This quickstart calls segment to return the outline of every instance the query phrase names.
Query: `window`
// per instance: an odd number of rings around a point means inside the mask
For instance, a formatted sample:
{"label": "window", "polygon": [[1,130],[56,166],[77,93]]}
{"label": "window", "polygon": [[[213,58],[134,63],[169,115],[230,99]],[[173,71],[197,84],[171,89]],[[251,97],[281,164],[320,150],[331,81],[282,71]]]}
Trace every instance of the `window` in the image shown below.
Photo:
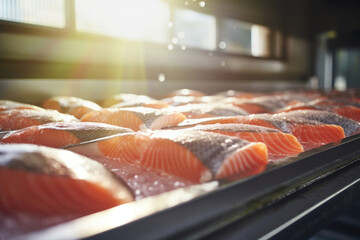
{"label": "window", "polygon": [[170,8],[168,4],[158,0],[75,0],[76,20],[76,29],[83,32],[89,32],[103,34],[111,36],[129,39],[151,41],[164,43],[168,41],[169,37],[168,28],[167,26],[170,19]]}
{"label": "window", "polygon": [[270,46],[269,41],[270,33],[270,29],[266,27],[252,24],[233,19],[223,19],[221,26],[221,40],[219,44],[219,48],[224,52],[235,53],[250,55],[258,57],[266,57],[270,55]]}
{"label": "window", "polygon": [[[226,53],[242,54],[257,57],[268,57],[281,58],[283,53],[283,43],[281,31],[271,30],[267,27],[253,24],[230,18],[221,19],[218,25],[216,16],[198,12],[193,10],[178,8],[163,0],[0,0],[0,19],[9,21],[62,28],[68,32],[74,32],[74,25],[76,31],[105,35],[113,37],[138,41],[152,42],[167,44],[169,50],[174,49],[174,45],[183,50],[190,48],[213,51],[217,50]],[[270,42],[270,33],[273,38]]]}
{"label": "window", "polygon": [[174,38],[178,39],[178,43],[181,45],[197,48],[208,50],[216,50],[216,22],[215,17],[210,15],[204,14],[189,10],[180,9],[176,9],[174,16]]}
{"label": "window", "polygon": [[64,0],[0,0],[0,19],[10,21],[26,23],[61,28],[65,26],[65,4]]}
{"label": "window", "polygon": [[263,26],[257,25],[252,25],[251,32],[251,52],[253,56],[260,57],[266,57],[270,55],[270,42],[269,40],[270,36],[270,32],[269,28]]}

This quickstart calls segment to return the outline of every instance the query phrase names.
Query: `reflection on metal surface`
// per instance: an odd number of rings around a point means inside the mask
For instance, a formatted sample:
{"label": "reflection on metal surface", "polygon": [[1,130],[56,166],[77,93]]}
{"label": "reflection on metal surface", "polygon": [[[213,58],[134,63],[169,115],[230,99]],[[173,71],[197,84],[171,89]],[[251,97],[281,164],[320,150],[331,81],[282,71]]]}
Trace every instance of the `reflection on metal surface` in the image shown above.
{"label": "reflection on metal surface", "polygon": [[96,234],[118,227],[135,220],[165,209],[172,207],[185,202],[212,191],[216,189],[219,184],[217,181],[206,183],[176,190],[153,197],[148,198],[131,203],[123,205],[76,220],[53,227],[46,230],[37,232],[24,236],[19,237],[22,239],[36,240],[47,239],[75,239],[87,237]]}

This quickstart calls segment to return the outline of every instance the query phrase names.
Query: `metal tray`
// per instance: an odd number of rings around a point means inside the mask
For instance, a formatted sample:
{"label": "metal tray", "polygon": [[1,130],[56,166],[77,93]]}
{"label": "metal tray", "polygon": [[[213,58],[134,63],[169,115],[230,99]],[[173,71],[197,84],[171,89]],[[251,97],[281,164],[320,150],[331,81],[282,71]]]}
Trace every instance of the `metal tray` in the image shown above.
{"label": "metal tray", "polygon": [[305,152],[294,158],[288,158],[270,165],[264,173],[244,179],[232,182],[223,182],[215,181],[176,190],[120,206],[36,232],[21,236],[17,239],[172,239],[190,239],[213,238],[240,239],[238,238],[255,239],[282,238],[286,236],[300,239],[309,236],[360,198],[360,134],[330,144]]}

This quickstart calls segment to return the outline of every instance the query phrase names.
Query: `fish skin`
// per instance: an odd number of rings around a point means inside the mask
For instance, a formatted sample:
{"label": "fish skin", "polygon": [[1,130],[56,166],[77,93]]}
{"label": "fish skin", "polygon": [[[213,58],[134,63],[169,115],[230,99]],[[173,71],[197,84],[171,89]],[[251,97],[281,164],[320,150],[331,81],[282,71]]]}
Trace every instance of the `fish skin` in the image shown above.
{"label": "fish skin", "polygon": [[72,144],[83,142],[116,134],[134,132],[130,129],[102,123],[82,122],[56,122],[35,126],[33,126],[14,131],[11,131],[4,135],[0,140],[1,143],[25,143],[34,144],[57,148]]}
{"label": "fish skin", "polygon": [[80,120],[71,115],[67,114],[60,113],[55,110],[48,110],[40,111],[29,109],[14,109],[0,112],[0,131],[8,131],[20,129],[31,126],[43,124],[53,122],[79,122]]}
{"label": "fish skin", "polygon": [[121,179],[110,172],[98,162],[71,152],[69,151],[28,144],[8,144],[4,145],[0,145],[0,180],[0,210],[7,214],[11,214],[19,212],[23,212],[40,215],[75,214],[79,214],[83,215],[99,211],[128,202],[133,201],[134,196],[130,189]]}

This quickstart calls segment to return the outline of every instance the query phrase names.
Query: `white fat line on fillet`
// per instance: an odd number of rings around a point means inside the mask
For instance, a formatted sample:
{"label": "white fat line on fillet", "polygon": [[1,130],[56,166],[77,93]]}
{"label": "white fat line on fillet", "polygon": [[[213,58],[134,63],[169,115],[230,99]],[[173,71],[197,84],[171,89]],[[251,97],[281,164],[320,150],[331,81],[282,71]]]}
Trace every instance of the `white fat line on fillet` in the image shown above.
{"label": "white fat line on fillet", "polygon": [[44,200],[44,196],[46,200],[45,192],[44,194],[43,190],[42,192],[39,186],[39,179],[41,182],[42,178],[38,178],[35,176],[31,174],[27,174],[26,178],[26,182],[24,183],[27,188],[28,189],[32,192],[32,196],[28,196],[34,201],[35,199],[37,204],[38,203],[41,204],[41,209],[46,209],[46,212],[49,212],[49,209],[54,211],[55,210],[56,211],[57,209],[52,206],[48,201]]}
{"label": "white fat line on fillet", "polygon": [[323,139],[322,139],[320,134],[316,134],[314,133],[316,132],[318,133],[318,131],[315,131],[313,128],[309,128],[309,130],[311,134],[313,137],[314,138],[315,138],[317,142],[314,143],[323,143]]}
{"label": "white fat line on fillet", "polygon": [[233,162],[235,166],[233,170],[232,174],[235,174],[240,172],[243,171],[241,165],[241,161],[244,161],[240,158],[242,157],[238,155],[235,156],[235,161],[233,161]]}
{"label": "white fat line on fillet", "polygon": [[247,145],[244,150],[244,154],[246,155],[246,159],[250,160],[248,161],[250,162],[246,161],[245,161],[248,168],[249,169],[253,168],[253,167],[258,165],[258,164],[253,158],[251,155],[252,152],[255,156],[255,157],[258,156],[258,155],[254,149],[253,150],[253,146],[257,143],[250,143],[248,147]]}
{"label": "white fat line on fillet", "polygon": [[52,197],[56,196],[54,200],[55,201],[56,201],[63,205],[62,206],[67,208],[70,211],[74,211],[79,207],[74,205],[71,201],[69,204],[69,198],[63,194],[59,194],[59,189],[57,185],[59,185],[59,183],[58,182],[62,180],[60,179],[55,180],[57,181],[51,181],[53,182],[47,181],[42,181],[42,183]]}
{"label": "white fat line on fillet", "polygon": [[[281,133],[281,135],[279,134],[274,134],[276,135],[275,138],[279,140],[277,141],[273,141],[279,144],[276,144],[280,149],[279,153],[284,153],[293,152],[293,148],[291,146],[293,145],[289,144],[288,143],[287,145],[288,141],[286,141],[288,139],[288,135]],[[282,135],[285,139],[285,141],[281,137]],[[280,144],[281,142],[281,146],[280,148]]]}
{"label": "white fat line on fillet", "polygon": [[329,136],[330,138],[328,131],[329,130],[331,129],[323,129],[326,131],[321,131],[321,133],[319,133],[319,137],[321,138],[322,142],[323,144],[324,142],[324,140],[325,138],[327,143],[329,140]]}
{"label": "white fat line on fillet", "polygon": [[338,137],[336,133],[335,134],[335,129],[333,130],[334,129],[329,129],[329,131],[327,131],[327,134],[333,139],[338,139]]}
{"label": "white fat line on fillet", "polygon": [[[180,156],[181,156],[181,152],[182,154],[185,150],[185,158],[179,161],[176,161],[176,167],[182,172],[186,172],[188,168],[188,166],[187,165],[192,154],[191,153],[188,149],[181,145],[178,145],[180,146],[174,148],[175,155]],[[170,155],[170,150],[169,153]]]}
{"label": "white fat line on fillet", "polygon": [[[279,142],[279,141],[275,141],[277,137],[280,140],[281,140],[278,135],[279,134],[273,134],[270,136],[270,140],[271,144],[269,147],[269,148],[271,147],[271,149],[277,153],[283,153],[284,151],[284,149],[280,147]],[[268,142],[265,142],[266,146],[268,146]]]}
{"label": "white fat line on fillet", "polygon": [[72,202],[72,204],[76,203],[76,206],[83,206],[87,204],[87,202],[80,201],[78,197],[79,193],[78,191],[70,191],[75,189],[72,188],[70,189],[67,183],[67,182],[59,180],[60,181],[56,181],[58,185],[58,189],[62,191],[59,191],[66,196],[66,198]]}

